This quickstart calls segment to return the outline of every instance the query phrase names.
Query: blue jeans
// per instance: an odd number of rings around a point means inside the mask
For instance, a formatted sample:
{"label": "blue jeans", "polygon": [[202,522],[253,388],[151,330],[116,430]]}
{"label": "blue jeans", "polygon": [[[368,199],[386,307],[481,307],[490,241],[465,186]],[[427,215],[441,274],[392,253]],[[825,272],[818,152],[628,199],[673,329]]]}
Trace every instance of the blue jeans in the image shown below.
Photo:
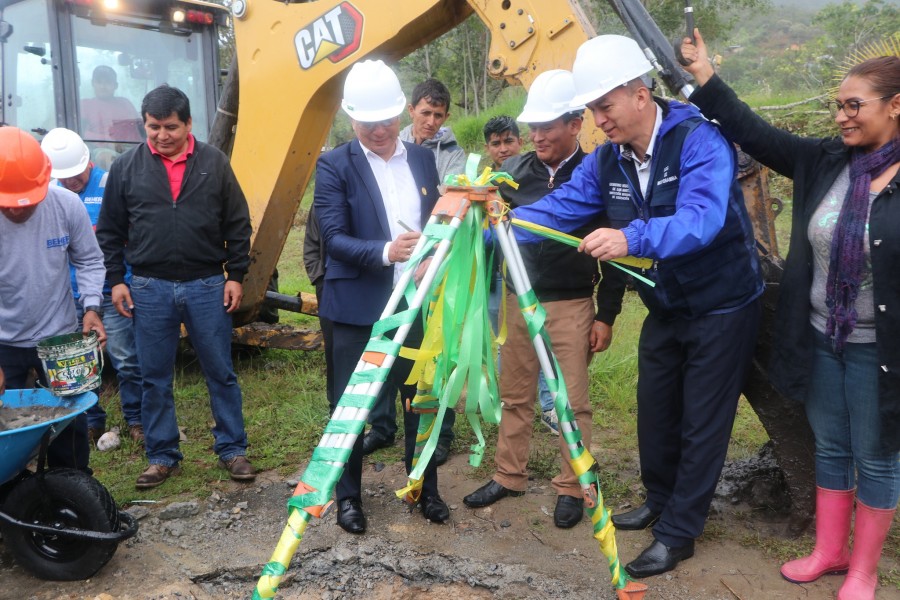
{"label": "blue jeans", "polygon": [[[127,425],[139,425],[141,421],[142,380],[135,342],[133,320],[119,314],[112,303],[111,296],[104,295],[101,313],[103,324],[107,334],[106,354],[117,374],[119,393],[123,415]],[[106,413],[99,402],[86,411],[88,427],[100,430],[106,430]],[[77,306],[79,325],[83,316],[82,308],[79,303]]]}
{"label": "blue jeans", "polygon": [[214,451],[224,461],[246,453],[247,442],[242,413],[242,396],[231,358],[232,319],[224,307],[224,276],[220,275],[187,281],[172,281],[135,275],[132,280],[131,293],[134,304],[135,339],[143,377],[143,398],[141,418],[145,433],[145,447],[150,464],[174,466],[184,457],[179,450],[179,437],[173,392],[173,373],[180,334],[180,324],[184,323],[205,377],[215,424],[212,430],[215,439]]}
{"label": "blue jeans", "polygon": [[553,398],[549,390],[543,371],[540,372],[538,382],[538,397],[540,402],[541,410],[544,412],[554,409],[554,405]]}
{"label": "blue jeans", "polygon": [[833,490],[849,490],[857,486],[857,498],[868,506],[881,509],[894,509],[900,497],[900,453],[888,453],[880,449],[879,436],[878,383],[878,363],[876,343],[860,344],[846,343],[840,356],[834,353],[830,339],[817,331],[815,335],[815,347],[810,385],[805,404],[807,416],[815,437],[816,449],[816,481],[818,486]]}

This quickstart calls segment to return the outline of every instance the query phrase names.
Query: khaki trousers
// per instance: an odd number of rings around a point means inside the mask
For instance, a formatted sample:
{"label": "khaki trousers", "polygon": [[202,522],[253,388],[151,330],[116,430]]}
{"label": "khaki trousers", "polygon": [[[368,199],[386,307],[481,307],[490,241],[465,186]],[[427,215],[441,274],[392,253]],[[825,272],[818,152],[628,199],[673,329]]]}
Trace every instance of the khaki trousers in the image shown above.
{"label": "khaki trousers", "polygon": [[[538,377],[540,366],[515,296],[509,293],[506,298],[508,337],[501,349],[500,393],[503,403],[495,460],[497,469],[493,479],[502,486],[515,491],[524,491],[527,487],[527,466],[530,442],[532,436]],[[591,358],[589,339],[595,313],[592,297],[543,303],[547,316],[545,325],[564,378],[570,403],[585,447],[589,449],[591,440],[592,410],[588,393],[589,383],[587,367]],[[582,496],[581,489],[569,462],[570,455],[564,437],[560,434],[559,441],[562,463],[561,473],[551,481],[558,495]]]}

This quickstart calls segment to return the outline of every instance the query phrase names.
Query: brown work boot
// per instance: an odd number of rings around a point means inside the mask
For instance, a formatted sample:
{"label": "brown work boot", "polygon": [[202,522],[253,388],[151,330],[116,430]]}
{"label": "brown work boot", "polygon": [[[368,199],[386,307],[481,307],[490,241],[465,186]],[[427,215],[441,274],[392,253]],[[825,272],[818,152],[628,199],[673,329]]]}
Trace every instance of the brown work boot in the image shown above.
{"label": "brown work boot", "polygon": [[139,445],[143,445],[145,437],[143,428],[141,424],[130,424],[128,427],[129,431],[129,435],[133,442]]}
{"label": "brown work boot", "polygon": [[227,470],[232,479],[238,481],[247,481],[255,479],[256,475],[256,471],[245,455],[237,455],[226,461],[219,459],[218,466]]}
{"label": "brown work boot", "polygon": [[150,464],[148,468],[140,475],[136,481],[136,489],[147,489],[157,487],[170,477],[181,473],[181,468],[177,465],[169,467],[157,464]]}

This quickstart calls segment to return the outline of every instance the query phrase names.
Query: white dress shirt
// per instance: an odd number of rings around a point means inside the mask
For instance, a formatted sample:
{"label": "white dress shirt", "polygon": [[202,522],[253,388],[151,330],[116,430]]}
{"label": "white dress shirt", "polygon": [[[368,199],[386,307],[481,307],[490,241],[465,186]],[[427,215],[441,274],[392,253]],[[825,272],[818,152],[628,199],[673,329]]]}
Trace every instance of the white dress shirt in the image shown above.
{"label": "white dress shirt", "polygon": [[[420,197],[409,163],[406,147],[398,138],[393,155],[386,161],[361,143],[362,148],[375,178],[382,198],[390,229],[391,239],[393,240],[406,231],[397,221],[402,221],[411,227],[418,228],[421,222]],[[394,263],[393,282],[395,286],[408,263]],[[388,255],[391,242],[386,242],[383,250],[382,259],[385,266],[391,265]]]}
{"label": "white dress shirt", "polygon": [[629,145],[624,145],[620,147],[623,156],[630,159],[634,162],[636,169],[642,196],[646,197],[650,176],[650,167],[655,146],[662,120],[662,110],[659,105],[654,103],[656,107],[656,118],[652,135],[648,147],[644,156],[640,158],[635,155],[633,150]]}

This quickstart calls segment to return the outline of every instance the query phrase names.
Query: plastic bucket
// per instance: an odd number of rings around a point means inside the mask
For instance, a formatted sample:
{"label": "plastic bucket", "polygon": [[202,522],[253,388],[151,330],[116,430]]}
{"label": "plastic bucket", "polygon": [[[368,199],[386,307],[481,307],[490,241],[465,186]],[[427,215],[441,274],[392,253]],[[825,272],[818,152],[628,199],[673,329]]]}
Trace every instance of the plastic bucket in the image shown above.
{"label": "plastic bucket", "polygon": [[96,332],[92,332],[86,337],[81,332],[59,335],[40,341],[37,346],[37,353],[42,362],[42,367],[50,385],[50,392],[58,396],[66,396],[78,394],[98,387],[101,382],[102,356]]}

